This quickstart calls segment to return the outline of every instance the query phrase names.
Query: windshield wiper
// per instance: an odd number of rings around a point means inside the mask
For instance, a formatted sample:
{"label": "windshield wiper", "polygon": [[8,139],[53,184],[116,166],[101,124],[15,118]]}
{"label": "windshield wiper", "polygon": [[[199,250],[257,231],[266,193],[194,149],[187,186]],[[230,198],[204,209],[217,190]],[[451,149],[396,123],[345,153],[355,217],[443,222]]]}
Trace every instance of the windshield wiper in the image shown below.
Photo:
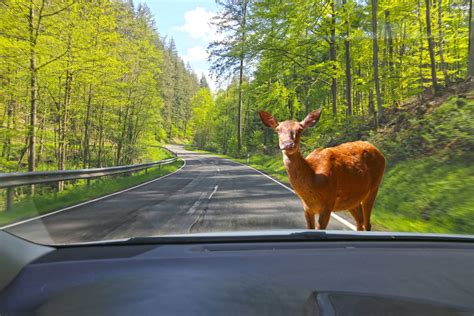
{"label": "windshield wiper", "polygon": [[399,233],[379,232],[365,232],[335,231],[301,230],[302,231],[248,232],[197,234],[190,234],[162,236],[136,237],[126,239],[59,245],[56,247],[69,246],[106,245],[135,245],[158,244],[188,244],[199,243],[260,242],[289,242],[334,241],[421,241],[452,242],[474,242],[474,236],[466,235],[430,234]]}

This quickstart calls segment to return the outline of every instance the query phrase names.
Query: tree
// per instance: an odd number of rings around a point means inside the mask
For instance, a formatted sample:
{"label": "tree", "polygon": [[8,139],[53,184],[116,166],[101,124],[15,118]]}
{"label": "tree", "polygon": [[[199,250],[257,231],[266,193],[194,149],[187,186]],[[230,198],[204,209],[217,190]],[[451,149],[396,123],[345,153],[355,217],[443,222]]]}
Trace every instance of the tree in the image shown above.
{"label": "tree", "polygon": [[344,41],[345,51],[345,59],[346,89],[346,93],[347,115],[353,115],[352,100],[352,86],[351,63],[351,54],[350,27],[349,10],[347,0],[343,0],[344,13],[345,17],[345,22],[346,32]]}
{"label": "tree", "polygon": [[439,37],[438,42],[439,46],[440,64],[444,77],[446,86],[448,86],[450,83],[449,75],[448,74],[445,60],[444,55],[444,40],[443,29],[442,18],[443,14],[442,10],[442,0],[438,0],[438,23]]}
{"label": "tree", "polygon": [[43,26],[43,19],[57,15],[67,9],[71,4],[65,6],[60,8],[48,4],[46,0],[30,0],[28,6],[28,12],[27,16],[29,35],[29,51],[30,73],[30,110],[29,133],[28,171],[35,171],[36,163],[36,128],[38,100],[38,71],[42,68],[64,56],[66,52],[60,54],[54,57],[40,65],[37,65],[37,56],[38,42],[42,32]]}
{"label": "tree", "polygon": [[472,17],[473,5],[472,6],[473,1],[471,0],[469,2],[469,29],[468,56],[468,77],[473,78],[474,78],[474,21]]}
{"label": "tree", "polygon": [[[396,107],[412,96],[418,95],[423,96],[424,87],[433,85],[428,79],[430,71],[424,2],[414,9],[412,0],[371,1],[367,2],[345,0],[341,2],[321,0],[292,0],[284,1],[260,0],[248,2],[245,51],[248,76],[244,76],[242,86],[242,143],[248,151],[261,151],[268,155],[275,151],[276,141],[271,132],[261,129],[256,110],[268,110],[281,119],[301,119],[312,109],[322,107],[337,115],[325,117],[317,131],[308,131],[307,147],[334,145],[339,136],[344,135],[347,140],[361,137],[360,128],[368,126],[375,128],[384,121],[384,103]],[[216,93],[212,111],[218,114],[219,120],[209,136],[210,144],[207,149],[234,154],[238,152],[238,130],[233,123],[237,121],[239,88],[239,36],[220,41],[219,52],[231,57],[220,60],[219,70],[231,70],[231,80],[227,87]],[[440,34],[438,28],[442,28],[444,62],[450,80],[464,76],[467,68],[467,2],[463,0],[450,0],[450,6],[443,4],[441,15],[436,24],[436,34]],[[337,119],[347,107],[348,116],[352,113],[353,119],[348,120]],[[342,100],[348,106],[337,107],[338,100]],[[438,35],[436,37],[434,52],[438,53]],[[238,29],[236,22],[230,30]],[[384,27],[379,29],[380,18]],[[338,47],[344,47],[344,51],[338,51]],[[440,66],[440,58],[435,55]]]}
{"label": "tree", "polygon": [[431,75],[432,87],[433,93],[436,93],[438,89],[438,83],[436,71],[436,64],[434,50],[434,43],[431,28],[431,19],[430,0],[425,0],[426,11],[426,26],[428,45],[430,59]]}
{"label": "tree", "polygon": [[84,0],[61,1],[57,0],[4,0],[0,6],[0,111],[0,170],[7,171],[83,168],[137,162],[145,158],[148,146],[167,139],[165,128],[171,127],[174,137],[185,137],[192,110],[190,104],[192,96],[198,91],[199,82],[192,70],[186,66],[171,43],[169,48],[158,35],[149,9],[142,4],[135,8],[132,3],[109,0],[92,2]]}
{"label": "tree", "polygon": [[208,83],[205,75],[203,73],[199,82],[200,89],[201,88],[209,88],[209,84]]}
{"label": "tree", "polygon": [[372,28],[373,50],[373,56],[374,78],[375,89],[376,95],[377,105],[378,117],[377,122],[381,121],[383,117],[383,111],[381,95],[380,91],[379,70],[378,52],[377,33],[377,0],[372,0]]}
{"label": "tree", "polygon": [[242,87],[244,72],[244,62],[246,57],[247,17],[249,0],[227,0],[223,1],[217,1],[223,10],[222,14],[215,22],[219,34],[223,34],[224,38],[213,42],[209,45],[210,55],[212,63],[211,69],[218,78],[235,74],[235,71],[238,70],[239,85],[238,94],[237,117],[237,140],[238,152],[240,152],[242,146],[241,131],[242,95]]}
{"label": "tree", "polygon": [[336,28],[336,17],[335,0],[331,0],[331,9],[330,44],[330,58],[332,62],[332,82],[331,86],[332,98],[332,106],[333,116],[336,117],[337,115],[337,74],[336,38],[335,36]]}

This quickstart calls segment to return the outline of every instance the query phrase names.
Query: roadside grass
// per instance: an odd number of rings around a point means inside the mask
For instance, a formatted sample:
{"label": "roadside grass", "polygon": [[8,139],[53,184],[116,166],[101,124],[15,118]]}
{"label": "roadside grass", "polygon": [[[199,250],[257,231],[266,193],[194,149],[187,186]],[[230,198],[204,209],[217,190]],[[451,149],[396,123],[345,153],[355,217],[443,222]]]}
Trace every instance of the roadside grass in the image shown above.
{"label": "roadside grass", "polygon": [[376,202],[373,214],[374,223],[379,227],[392,231],[407,231],[441,233],[474,234],[474,165],[465,160],[460,159],[444,161],[431,157],[403,161],[386,171]]}
{"label": "roadside grass", "polygon": [[[54,192],[38,195],[32,197],[26,196],[15,202],[10,212],[0,211],[0,226],[4,226],[19,221],[54,211],[66,207],[122,190],[130,187],[165,175],[175,171],[182,166],[183,162],[180,158],[177,162],[159,167],[150,168],[146,174],[144,170],[135,173],[129,176],[114,176],[92,180],[88,186],[87,180],[78,180],[65,183],[65,190],[61,192]],[[2,201],[2,208],[5,202]]]}
{"label": "roadside grass", "polygon": [[173,155],[167,151],[162,149],[161,147],[155,146],[146,147],[142,155],[140,156],[139,161],[142,162],[149,162],[167,159],[173,157]]}

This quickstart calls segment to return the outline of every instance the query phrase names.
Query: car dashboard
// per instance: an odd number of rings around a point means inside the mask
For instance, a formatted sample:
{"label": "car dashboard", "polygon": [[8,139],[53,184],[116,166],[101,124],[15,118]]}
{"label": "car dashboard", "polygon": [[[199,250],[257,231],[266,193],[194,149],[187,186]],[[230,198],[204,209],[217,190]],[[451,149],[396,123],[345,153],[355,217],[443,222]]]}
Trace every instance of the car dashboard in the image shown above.
{"label": "car dashboard", "polygon": [[54,247],[24,265],[15,276],[0,292],[0,315],[13,315],[29,313],[46,315],[256,315],[474,315],[474,243],[463,241],[316,240],[243,242],[228,240],[221,242],[203,239],[191,242],[153,243],[83,245]]}

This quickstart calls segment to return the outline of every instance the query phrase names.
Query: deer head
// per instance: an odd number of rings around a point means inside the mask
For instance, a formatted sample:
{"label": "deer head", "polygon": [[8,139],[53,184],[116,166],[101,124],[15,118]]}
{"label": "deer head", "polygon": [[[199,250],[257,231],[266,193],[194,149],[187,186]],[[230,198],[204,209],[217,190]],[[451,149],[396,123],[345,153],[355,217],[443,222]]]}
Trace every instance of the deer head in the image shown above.
{"label": "deer head", "polygon": [[322,109],[317,109],[308,114],[303,121],[299,122],[292,120],[287,120],[280,123],[269,113],[264,111],[259,112],[260,117],[264,125],[268,127],[273,128],[277,134],[279,139],[279,147],[286,155],[290,155],[298,151],[299,151],[300,138],[303,131],[307,128],[314,126],[319,120],[321,113]]}

